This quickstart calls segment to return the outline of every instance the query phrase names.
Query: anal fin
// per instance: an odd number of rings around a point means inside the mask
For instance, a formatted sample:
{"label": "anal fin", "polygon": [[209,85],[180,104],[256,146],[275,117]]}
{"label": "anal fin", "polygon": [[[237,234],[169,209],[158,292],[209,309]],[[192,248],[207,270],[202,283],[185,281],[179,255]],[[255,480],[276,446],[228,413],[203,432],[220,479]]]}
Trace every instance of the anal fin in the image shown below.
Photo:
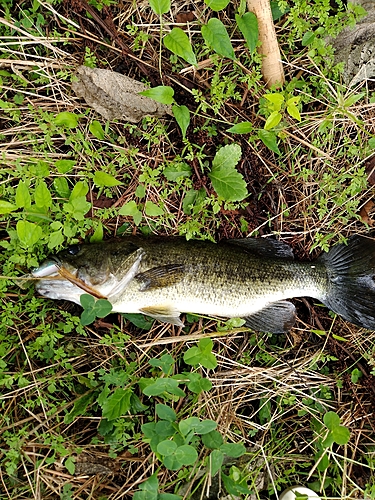
{"label": "anal fin", "polygon": [[246,325],[255,330],[277,334],[286,333],[293,327],[296,319],[296,311],[295,307],[291,302],[285,301],[279,301],[268,305],[256,313],[246,318]]}
{"label": "anal fin", "polygon": [[181,312],[171,306],[170,304],[160,305],[161,304],[153,306],[147,306],[140,309],[141,312],[149,316],[162,322],[166,322],[180,327],[184,327],[184,323],[180,320],[180,316]]}

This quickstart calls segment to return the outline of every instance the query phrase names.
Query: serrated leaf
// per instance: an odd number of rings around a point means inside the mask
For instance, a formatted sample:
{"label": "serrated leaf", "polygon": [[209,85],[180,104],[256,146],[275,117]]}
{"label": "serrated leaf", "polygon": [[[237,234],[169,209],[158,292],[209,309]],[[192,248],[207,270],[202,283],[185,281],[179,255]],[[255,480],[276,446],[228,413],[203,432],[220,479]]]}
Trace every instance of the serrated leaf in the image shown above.
{"label": "serrated leaf", "polygon": [[281,120],[282,116],[278,111],[273,111],[267,119],[265,124],[264,127],[265,130],[269,130],[274,128],[278,125]]}
{"label": "serrated leaf", "polygon": [[49,234],[48,239],[48,248],[51,250],[61,245],[64,241],[64,237],[61,230],[57,230]]}
{"label": "serrated leaf", "polygon": [[234,59],[235,55],[233,47],[230,38],[224,25],[219,19],[215,18],[211,18],[206,25],[201,26],[201,32],[204,39],[207,45],[220,55],[221,55],[230,59]]}
{"label": "serrated leaf", "polygon": [[150,201],[146,201],[144,209],[146,215],[149,216],[159,216],[163,214],[164,212],[159,206],[154,203]]}
{"label": "serrated leaf", "polygon": [[94,120],[90,123],[89,128],[90,131],[97,139],[102,140],[103,140],[105,136],[102,126],[99,121],[95,120]]}
{"label": "serrated leaf", "polygon": [[123,183],[119,181],[113,176],[105,172],[101,171],[96,171],[94,175],[94,182],[97,186],[104,187],[112,187],[116,186],[124,184]]}
{"label": "serrated leaf", "polygon": [[231,127],[228,130],[227,128],[227,132],[239,134],[243,134],[251,132],[253,130],[253,126],[251,122],[243,122],[236,124]]}
{"label": "serrated leaf", "polygon": [[190,112],[188,108],[186,106],[182,105],[173,105],[172,108],[172,112],[181,130],[183,138],[185,138],[187,129],[190,123]]}
{"label": "serrated leaf", "polygon": [[52,198],[49,190],[45,182],[41,181],[37,186],[34,193],[35,204],[39,207],[41,207],[50,208],[52,204]]}
{"label": "serrated leaf", "polygon": [[146,90],[140,93],[140,95],[143,95],[163,104],[170,105],[174,102],[174,89],[169,86],[158,86]]}
{"label": "serrated leaf", "polygon": [[250,12],[246,12],[243,16],[236,15],[235,17],[238,27],[245,39],[248,47],[251,53],[254,52],[259,37],[258,22],[257,18],[254,13]]}
{"label": "serrated leaf", "polygon": [[205,4],[214,11],[219,11],[225,9],[229,3],[230,0],[204,0]]}
{"label": "serrated leaf", "polygon": [[117,388],[115,392],[104,401],[102,408],[103,417],[108,419],[110,421],[115,419],[126,414],[130,410],[131,406],[130,402],[132,393],[132,389],[127,389]]}
{"label": "serrated leaf", "polygon": [[180,28],[176,27],[171,30],[171,32],[163,38],[163,42],[166,48],[189,63],[189,64],[196,65],[197,63],[196,57],[194,53],[189,39],[185,32]]}
{"label": "serrated leaf", "polygon": [[275,132],[264,130],[258,130],[258,135],[260,139],[270,150],[279,155],[281,154],[277,144],[277,138]]}
{"label": "serrated leaf", "polygon": [[78,124],[78,116],[75,114],[70,112],[64,111],[55,116],[54,121],[56,125],[68,128],[75,128]]}
{"label": "serrated leaf", "polygon": [[221,169],[234,168],[240,160],[242,154],[241,147],[237,144],[231,144],[220,148],[215,155],[212,164],[212,169]]}
{"label": "serrated leaf", "polygon": [[217,194],[226,201],[241,201],[248,196],[247,187],[242,175],[234,169],[229,169],[225,171],[221,170],[215,170],[209,174],[212,184]]}
{"label": "serrated leaf", "polygon": [[[20,181],[17,187],[16,191],[15,200],[17,208],[29,208],[31,205],[31,196],[29,190],[29,189],[25,182],[21,181]],[[0,201],[0,208],[1,206],[1,199]],[[1,212],[1,207],[0,210]]]}
{"label": "serrated leaf", "polygon": [[161,15],[166,13],[169,12],[170,8],[170,0],[149,0],[150,5],[152,9],[156,14]]}

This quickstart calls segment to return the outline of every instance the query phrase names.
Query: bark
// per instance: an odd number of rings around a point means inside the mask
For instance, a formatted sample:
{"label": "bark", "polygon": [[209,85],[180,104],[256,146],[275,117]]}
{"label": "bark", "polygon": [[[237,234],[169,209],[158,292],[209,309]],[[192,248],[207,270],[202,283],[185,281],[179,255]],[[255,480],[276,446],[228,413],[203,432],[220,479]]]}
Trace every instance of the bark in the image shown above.
{"label": "bark", "polygon": [[255,14],[258,20],[259,38],[261,45],[259,52],[263,55],[262,70],[262,74],[268,88],[275,84],[281,86],[285,81],[283,66],[281,60],[281,56],[276,34],[269,0],[247,0],[248,9]]}

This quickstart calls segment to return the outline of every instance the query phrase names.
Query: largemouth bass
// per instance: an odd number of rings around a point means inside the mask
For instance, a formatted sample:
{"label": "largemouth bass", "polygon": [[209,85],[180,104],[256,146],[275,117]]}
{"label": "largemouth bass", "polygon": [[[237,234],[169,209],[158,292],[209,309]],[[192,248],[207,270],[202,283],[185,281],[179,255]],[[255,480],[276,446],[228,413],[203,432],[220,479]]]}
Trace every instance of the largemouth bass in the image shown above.
{"label": "largemouth bass", "polygon": [[54,299],[62,299],[80,303],[80,296],[85,293],[106,298],[112,303],[114,313],[142,313],[162,321],[181,326],[180,314],[184,312],[227,318],[244,317],[248,326],[256,330],[277,333],[287,332],[294,325],[296,314],[294,305],[285,299],[304,296],[315,298],[345,319],[361,327],[375,329],[375,243],[373,239],[357,235],[348,239],[348,245],[339,244],[313,262],[299,262],[294,260],[291,248],[284,243],[268,239],[252,239],[230,240],[216,244],[204,241],[186,241],[180,238],[158,237],[147,238],[137,237],[127,237],[101,243],[82,245],[73,245],[48,260],[32,273],[34,277],[40,278],[35,288],[43,296]]}

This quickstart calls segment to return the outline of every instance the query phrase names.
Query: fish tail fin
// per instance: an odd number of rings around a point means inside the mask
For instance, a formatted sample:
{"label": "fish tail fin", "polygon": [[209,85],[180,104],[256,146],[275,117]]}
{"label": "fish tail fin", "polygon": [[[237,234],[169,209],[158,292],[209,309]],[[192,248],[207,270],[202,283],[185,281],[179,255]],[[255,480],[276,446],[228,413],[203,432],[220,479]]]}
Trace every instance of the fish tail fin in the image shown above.
{"label": "fish tail fin", "polygon": [[335,246],[326,254],[320,257],[319,261],[325,263],[329,280],[328,291],[323,303],[334,312],[356,325],[370,329],[375,329],[375,240],[364,236],[356,235],[348,239],[348,244],[339,244]]}

